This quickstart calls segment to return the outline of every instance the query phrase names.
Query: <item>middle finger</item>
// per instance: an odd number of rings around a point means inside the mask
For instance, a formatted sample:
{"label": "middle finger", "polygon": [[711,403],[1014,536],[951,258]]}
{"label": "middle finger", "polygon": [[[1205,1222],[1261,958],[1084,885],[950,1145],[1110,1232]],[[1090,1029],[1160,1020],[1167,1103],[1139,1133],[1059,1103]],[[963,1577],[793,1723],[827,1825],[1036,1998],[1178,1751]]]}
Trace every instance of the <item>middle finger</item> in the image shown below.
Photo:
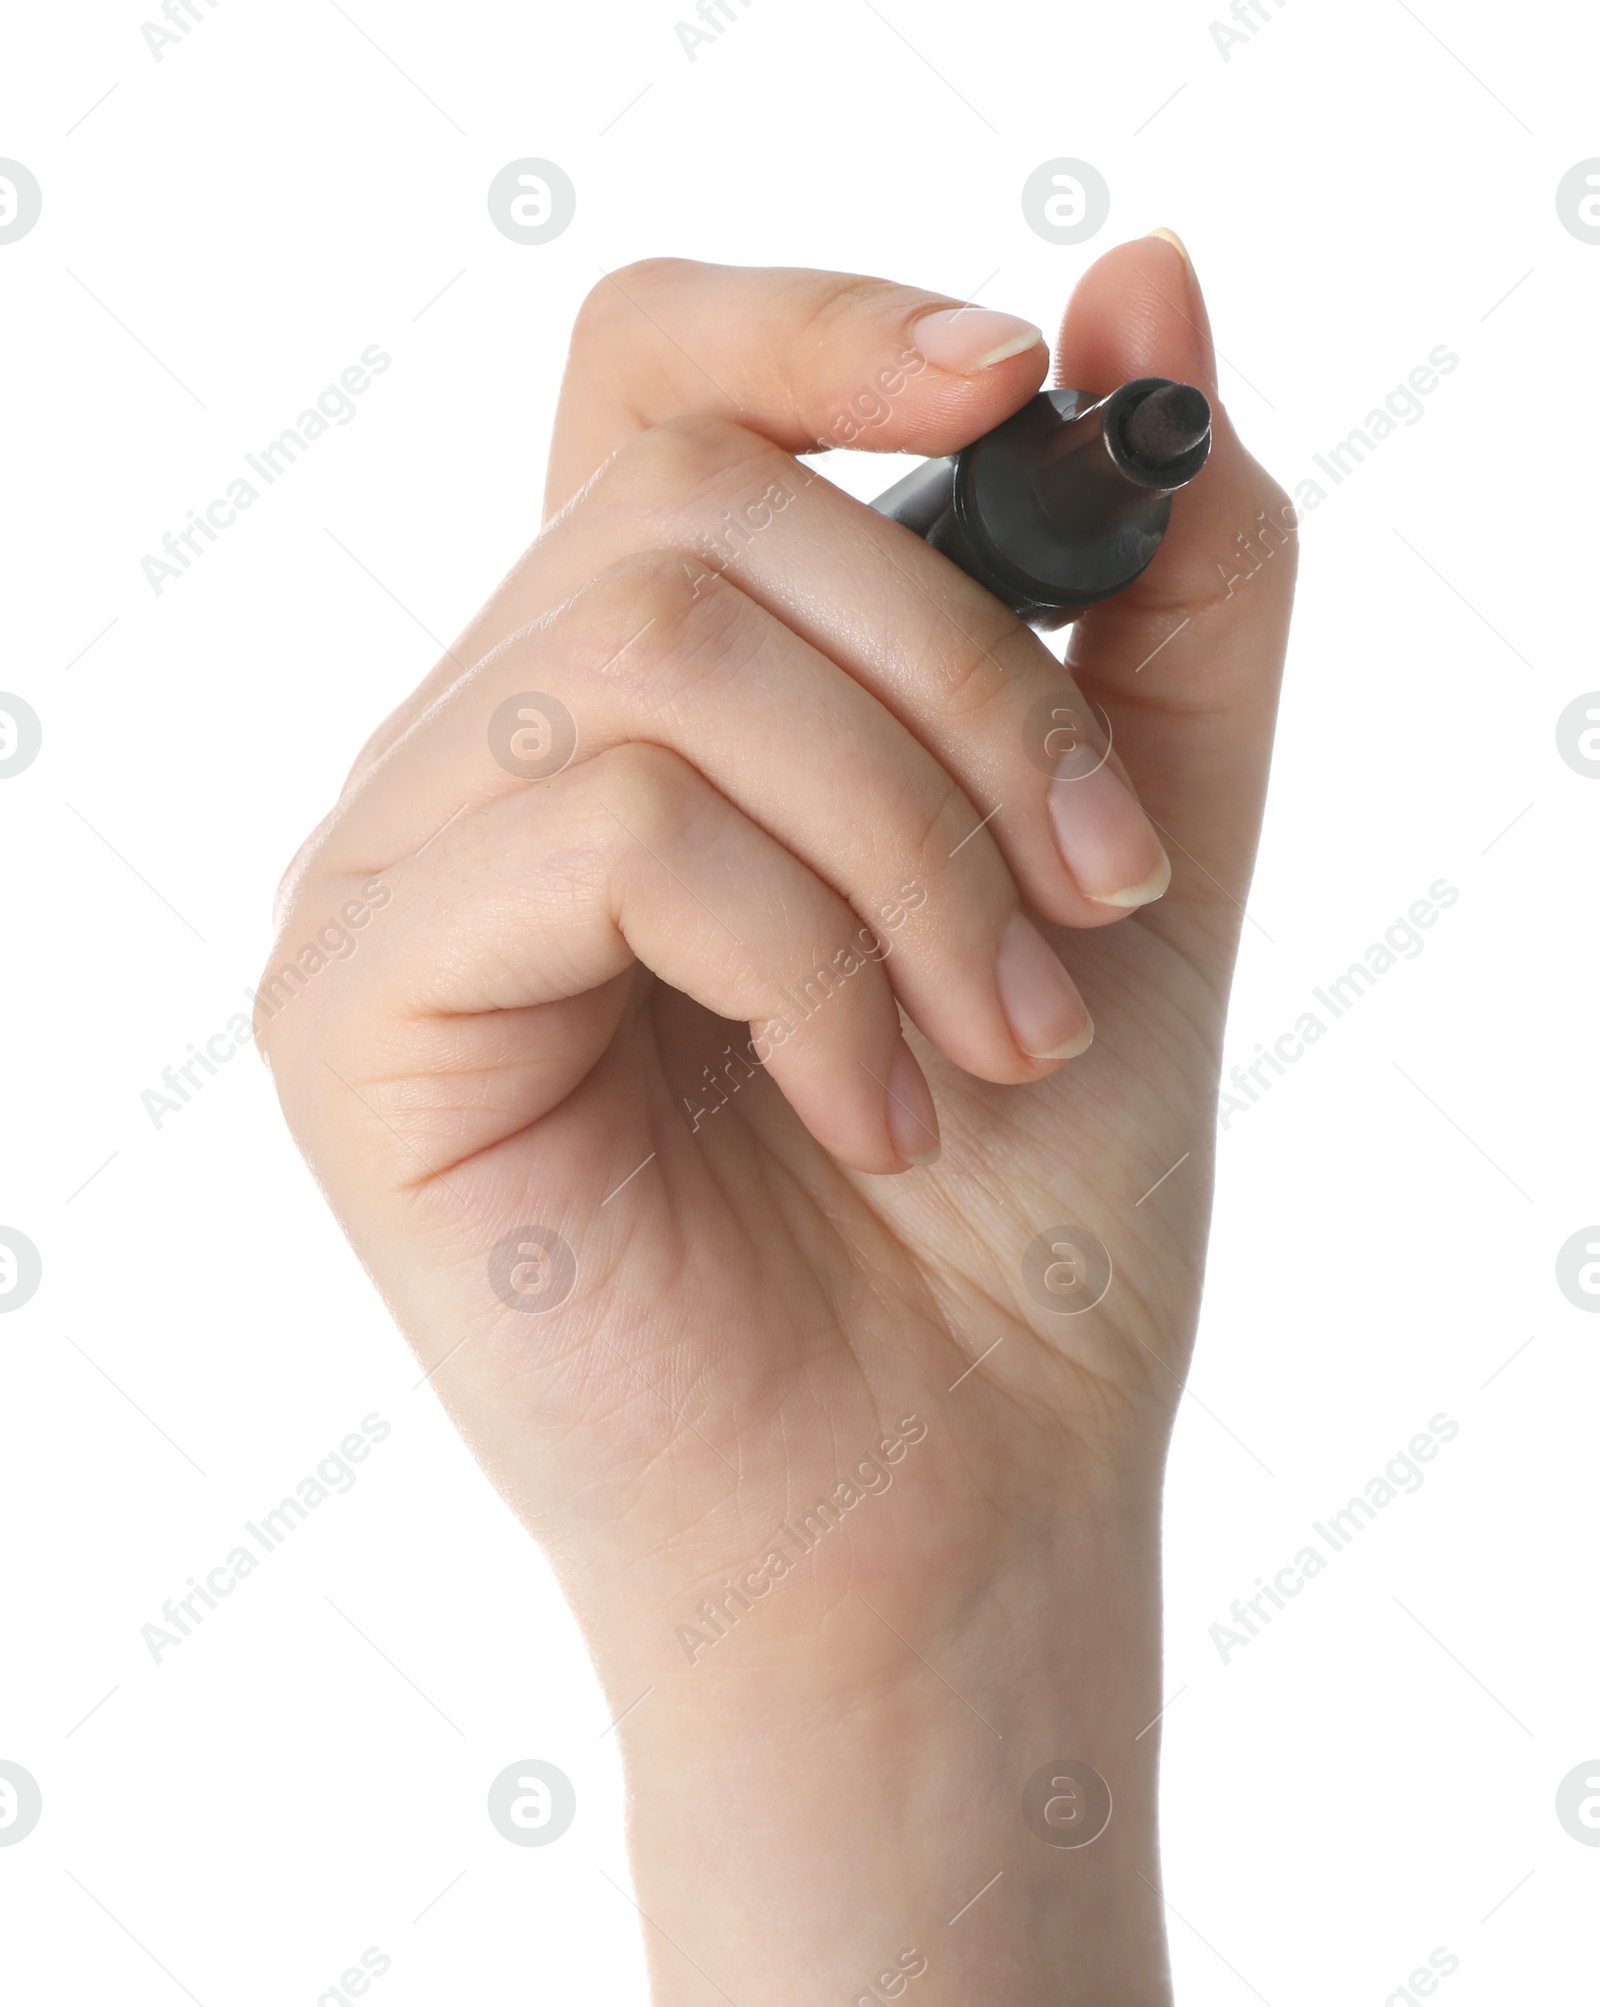
{"label": "middle finger", "polygon": [[[526,787],[563,755],[581,765],[631,742],[664,747],[685,759],[723,796],[852,905],[864,923],[859,953],[880,961],[898,998],[926,1036],[967,1072],[998,1082],[1026,1080],[1089,1043],[1088,1014],[1071,980],[1024,913],[1007,866],[960,786],[874,695],[738,588],[667,551],[621,558],[544,621],[515,635],[421,718],[337,812],[318,862],[323,869],[360,874],[419,850],[443,818]],[[541,738],[524,739],[525,760],[511,749],[520,723],[536,734],[569,715],[577,727],[541,761]]]}
{"label": "middle finger", "polygon": [[772,443],[726,420],[695,418],[670,421],[637,435],[614,454],[580,497],[553,521],[474,623],[456,656],[467,665],[563,601],[617,558],[644,549],[677,548],[722,573],[877,697],[960,784],[993,835],[1028,905],[1054,922],[1081,927],[1102,924],[1161,894],[1170,874],[1164,851],[1110,746],[1105,728],[1059,661],[1032,630],[919,537],[852,498]]}

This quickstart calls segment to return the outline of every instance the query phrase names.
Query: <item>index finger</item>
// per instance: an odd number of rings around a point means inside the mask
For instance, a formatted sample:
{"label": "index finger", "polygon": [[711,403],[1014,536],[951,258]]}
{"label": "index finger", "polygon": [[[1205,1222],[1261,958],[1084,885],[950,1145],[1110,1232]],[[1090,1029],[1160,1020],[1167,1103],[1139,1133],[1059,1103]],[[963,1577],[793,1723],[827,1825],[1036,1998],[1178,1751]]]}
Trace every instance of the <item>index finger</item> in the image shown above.
{"label": "index finger", "polygon": [[[955,450],[1010,415],[1036,393],[1050,356],[1040,329],[1023,319],[887,280],[804,269],[731,267],[655,258],[623,269],[595,286],[576,320],[553,434],[546,491],[547,515],[560,511],[628,438],[675,418],[723,416],[794,454],[834,446],[935,456]],[[356,760],[353,778],[443,691],[524,623],[522,585],[538,543],[529,547],[425,679],[380,726]]]}
{"label": "index finger", "polygon": [[1019,317],[878,278],[797,268],[742,268],[665,258],[643,261],[601,279],[578,312],[555,424],[546,490],[547,513],[561,507],[629,435],[669,419],[693,416],[727,417],[795,453],[837,446],[934,456],[951,452],[1008,416],[1038,389],[1049,359],[1041,330]]}

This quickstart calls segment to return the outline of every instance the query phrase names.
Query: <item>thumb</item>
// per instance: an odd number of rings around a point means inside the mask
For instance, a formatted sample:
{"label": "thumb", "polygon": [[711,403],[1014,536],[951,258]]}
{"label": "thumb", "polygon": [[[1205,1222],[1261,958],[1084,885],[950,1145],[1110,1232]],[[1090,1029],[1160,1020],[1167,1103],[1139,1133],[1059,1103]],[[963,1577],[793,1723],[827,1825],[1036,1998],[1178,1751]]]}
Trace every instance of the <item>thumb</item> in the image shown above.
{"label": "thumb", "polygon": [[1177,240],[1164,232],[1116,248],[1097,261],[1077,287],[1062,323],[1058,381],[1099,393],[1137,375],[1162,375],[1197,384],[1213,403],[1213,446],[1207,465],[1191,486],[1175,496],[1170,528],[1147,572],[1116,598],[1090,610],[1072,630],[1068,656],[1081,684],[1112,715],[1115,744],[1168,848],[1174,865],[1173,889],[1148,924],[1199,931],[1232,956],[1259,830],[1296,570],[1299,527],[1286,493],[1243,448],[1219,396],[1209,316],[1191,261]]}

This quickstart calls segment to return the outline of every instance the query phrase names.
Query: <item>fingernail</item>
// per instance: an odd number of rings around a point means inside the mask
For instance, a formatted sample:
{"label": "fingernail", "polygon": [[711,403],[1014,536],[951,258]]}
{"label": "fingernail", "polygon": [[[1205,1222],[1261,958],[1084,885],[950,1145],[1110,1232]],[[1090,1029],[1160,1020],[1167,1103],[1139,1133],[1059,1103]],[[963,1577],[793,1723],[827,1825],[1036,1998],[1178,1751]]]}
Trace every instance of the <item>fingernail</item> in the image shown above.
{"label": "fingernail", "polygon": [[1163,239],[1176,248],[1192,272],[1193,262],[1186,245],[1176,232],[1165,226],[1159,226],[1146,233],[1150,237]]}
{"label": "fingernail", "polygon": [[888,1084],[887,1121],[891,1140],[898,1155],[910,1166],[927,1166],[938,1159],[941,1149],[936,1109],[927,1081],[913,1053],[902,1037],[890,1070]]}
{"label": "fingernail", "polygon": [[1078,1056],[1093,1041],[1093,1025],[1080,994],[1050,946],[1025,915],[1018,911],[1011,919],[1004,933],[996,963],[996,983],[1003,1012],[1019,1048],[1031,1058],[1058,1060]]}
{"label": "fingernail", "polygon": [[1063,771],[1077,763],[1072,755],[1059,766],[1049,789],[1049,812],[1060,854],[1083,896],[1097,903],[1131,909],[1161,897],[1171,880],[1170,862],[1154,830],[1135,797],[1106,763],[1077,779]]}
{"label": "fingernail", "polygon": [[973,374],[1026,351],[1044,340],[1041,329],[1018,317],[990,309],[961,307],[928,313],[911,325],[910,337],[917,350],[934,366],[957,374]]}
{"label": "fingernail", "polygon": [[1147,878],[1135,885],[1111,894],[1094,895],[1099,902],[1131,910],[1161,898],[1170,885],[1171,875],[1170,861],[1163,849],[1158,865]]}

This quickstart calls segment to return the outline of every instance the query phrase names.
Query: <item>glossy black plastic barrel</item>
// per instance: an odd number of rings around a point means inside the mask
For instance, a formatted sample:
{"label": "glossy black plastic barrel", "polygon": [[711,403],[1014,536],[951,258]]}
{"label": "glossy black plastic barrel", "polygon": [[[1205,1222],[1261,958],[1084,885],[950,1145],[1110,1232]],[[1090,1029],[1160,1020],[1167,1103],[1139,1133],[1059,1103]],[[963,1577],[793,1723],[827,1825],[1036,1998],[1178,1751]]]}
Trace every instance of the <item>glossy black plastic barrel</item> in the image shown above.
{"label": "glossy black plastic barrel", "polygon": [[1154,377],[1133,380],[1101,399],[1068,388],[1041,392],[1000,425],[953,456],[926,462],[877,498],[872,506],[916,532],[1036,628],[1057,628],[1131,584],[1154,558],[1170,519],[1171,495],[1198,475],[1210,450],[1209,430],[1192,448],[1160,467],[1147,465],[1128,447],[1123,428],[1132,407],[1171,380]]}

